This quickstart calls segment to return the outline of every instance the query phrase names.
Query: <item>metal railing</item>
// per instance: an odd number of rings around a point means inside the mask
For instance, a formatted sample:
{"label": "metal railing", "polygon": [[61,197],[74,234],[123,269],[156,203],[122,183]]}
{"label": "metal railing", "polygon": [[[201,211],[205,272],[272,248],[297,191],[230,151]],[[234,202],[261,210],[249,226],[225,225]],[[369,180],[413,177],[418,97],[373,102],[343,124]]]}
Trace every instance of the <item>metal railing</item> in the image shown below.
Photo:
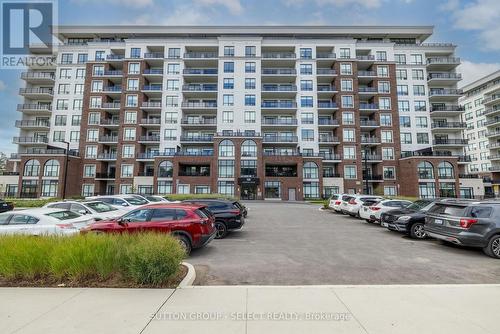
{"label": "metal railing", "polygon": [[187,101],[189,102],[182,102],[181,106],[184,108],[215,108],[217,107],[217,103],[216,101],[210,102],[204,101],[206,102],[191,102]]}

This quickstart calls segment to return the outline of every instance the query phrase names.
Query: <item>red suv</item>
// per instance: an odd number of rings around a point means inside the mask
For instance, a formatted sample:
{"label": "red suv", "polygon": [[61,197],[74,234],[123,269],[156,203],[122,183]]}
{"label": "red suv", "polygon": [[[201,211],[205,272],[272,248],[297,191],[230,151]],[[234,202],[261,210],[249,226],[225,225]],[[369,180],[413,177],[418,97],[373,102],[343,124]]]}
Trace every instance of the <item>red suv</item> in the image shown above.
{"label": "red suv", "polygon": [[211,241],[216,235],[216,231],[214,223],[214,219],[210,212],[206,209],[206,206],[193,204],[189,205],[185,204],[175,204],[167,203],[165,204],[151,204],[140,207],[126,214],[119,218],[111,220],[103,220],[90,225],[81,230],[82,233],[94,232],[101,233],[119,233],[158,232],[171,234],[178,239],[188,255],[192,249],[203,247]]}

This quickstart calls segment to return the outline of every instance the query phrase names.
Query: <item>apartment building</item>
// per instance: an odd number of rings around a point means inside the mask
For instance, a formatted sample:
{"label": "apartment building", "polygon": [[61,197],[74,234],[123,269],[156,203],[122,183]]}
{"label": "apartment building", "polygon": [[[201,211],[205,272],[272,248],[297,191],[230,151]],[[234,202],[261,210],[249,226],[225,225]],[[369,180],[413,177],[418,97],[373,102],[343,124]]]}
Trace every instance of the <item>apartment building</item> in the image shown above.
{"label": "apartment building", "polygon": [[219,193],[249,199],[300,200],[344,192],[428,197],[443,196],[482,197],[482,181],[464,171],[470,160],[463,152],[468,141],[463,137],[462,107],[457,104],[462,91],[455,88],[461,76],[455,71],[460,61],[454,54],[455,46],[451,44],[425,44],[433,27],[301,27],[297,26],[253,27],[167,27],[61,26],[58,30],[57,64],[45,68],[31,67],[21,76],[27,85],[19,91],[25,102],[17,107],[23,117],[15,124],[20,128],[20,136],[13,139],[20,149],[10,159],[12,181],[8,186],[9,193],[24,197],[124,193]]}
{"label": "apartment building", "polygon": [[465,110],[462,116],[464,121],[467,125],[465,132],[468,143],[466,150],[472,161],[468,166],[468,174],[478,174],[483,178],[486,196],[500,196],[500,184],[498,172],[500,172],[500,77],[500,71],[496,71],[462,88],[464,95],[460,99],[460,104]]}

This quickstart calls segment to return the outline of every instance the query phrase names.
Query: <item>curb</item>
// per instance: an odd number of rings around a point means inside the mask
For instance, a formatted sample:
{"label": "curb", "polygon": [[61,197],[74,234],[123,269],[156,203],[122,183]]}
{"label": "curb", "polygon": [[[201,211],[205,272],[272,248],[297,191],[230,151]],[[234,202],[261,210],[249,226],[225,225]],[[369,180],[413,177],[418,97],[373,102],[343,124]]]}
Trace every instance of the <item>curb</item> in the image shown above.
{"label": "curb", "polygon": [[189,263],[185,262],[182,262],[181,264],[187,267],[188,271],[186,275],[183,280],[179,283],[178,288],[180,288],[192,286],[196,278],[196,272],[194,266]]}

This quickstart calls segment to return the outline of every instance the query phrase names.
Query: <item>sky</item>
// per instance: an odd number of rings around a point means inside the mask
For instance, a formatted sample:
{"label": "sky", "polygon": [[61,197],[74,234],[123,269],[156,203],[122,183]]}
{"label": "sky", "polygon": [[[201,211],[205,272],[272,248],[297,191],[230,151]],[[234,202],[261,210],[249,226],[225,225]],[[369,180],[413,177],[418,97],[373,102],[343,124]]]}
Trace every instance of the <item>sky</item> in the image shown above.
{"label": "sky", "polygon": [[[457,54],[462,60],[459,70],[464,78],[460,85],[469,83],[500,68],[500,0],[307,0],[104,0],[59,0],[58,5],[58,24],[70,25],[143,24],[154,25],[430,25],[434,26],[434,33],[429,42],[451,42],[458,45]],[[0,112],[2,116],[0,128],[0,152],[10,153],[17,151],[11,140],[18,132],[14,125],[16,119],[20,119],[20,113],[16,111],[16,105],[21,101],[17,90],[24,85],[19,78],[21,72],[12,70],[0,70]]]}

